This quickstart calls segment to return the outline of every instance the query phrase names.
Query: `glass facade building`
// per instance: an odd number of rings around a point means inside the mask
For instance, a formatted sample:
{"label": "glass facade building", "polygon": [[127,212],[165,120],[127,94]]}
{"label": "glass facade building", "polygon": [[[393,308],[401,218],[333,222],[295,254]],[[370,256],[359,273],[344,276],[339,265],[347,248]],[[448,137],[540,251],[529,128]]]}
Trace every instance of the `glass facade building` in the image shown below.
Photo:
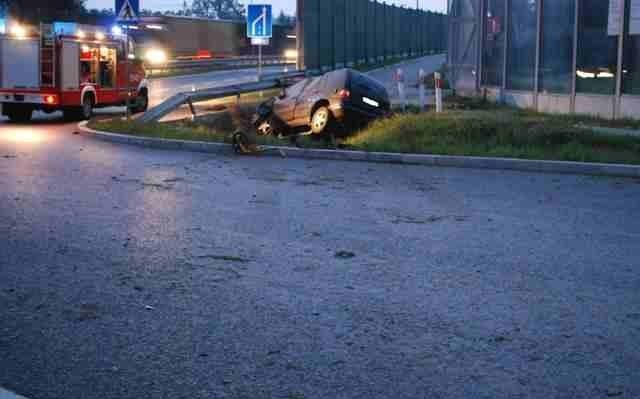
{"label": "glass facade building", "polygon": [[462,93],[467,92],[510,104],[546,112],[589,114],[612,118],[630,117],[640,119],[640,0],[449,0],[449,66],[452,70],[453,86]]}

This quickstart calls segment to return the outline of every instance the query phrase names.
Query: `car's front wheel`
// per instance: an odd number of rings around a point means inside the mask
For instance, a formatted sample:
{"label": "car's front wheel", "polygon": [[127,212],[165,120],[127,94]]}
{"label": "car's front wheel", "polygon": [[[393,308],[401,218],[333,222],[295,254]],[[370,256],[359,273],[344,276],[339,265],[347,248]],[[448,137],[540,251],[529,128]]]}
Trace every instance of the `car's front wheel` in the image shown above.
{"label": "car's front wheel", "polygon": [[315,134],[322,134],[326,132],[330,125],[332,116],[329,108],[325,106],[321,106],[315,110],[311,118],[311,131]]}

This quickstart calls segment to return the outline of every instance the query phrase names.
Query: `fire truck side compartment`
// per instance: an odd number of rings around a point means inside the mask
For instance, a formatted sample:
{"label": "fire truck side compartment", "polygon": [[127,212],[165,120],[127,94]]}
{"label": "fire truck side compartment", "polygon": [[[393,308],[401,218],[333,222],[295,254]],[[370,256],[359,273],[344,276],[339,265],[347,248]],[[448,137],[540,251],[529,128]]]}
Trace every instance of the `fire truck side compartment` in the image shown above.
{"label": "fire truck side compartment", "polygon": [[66,40],[62,42],[62,55],[61,59],[63,64],[60,69],[61,73],[61,90],[77,90],[79,87],[79,43]]}
{"label": "fire truck side compartment", "polygon": [[0,55],[1,75],[0,79],[1,87],[10,88],[38,88],[40,83],[39,62],[39,44],[37,39],[17,39],[6,37],[0,38]]}

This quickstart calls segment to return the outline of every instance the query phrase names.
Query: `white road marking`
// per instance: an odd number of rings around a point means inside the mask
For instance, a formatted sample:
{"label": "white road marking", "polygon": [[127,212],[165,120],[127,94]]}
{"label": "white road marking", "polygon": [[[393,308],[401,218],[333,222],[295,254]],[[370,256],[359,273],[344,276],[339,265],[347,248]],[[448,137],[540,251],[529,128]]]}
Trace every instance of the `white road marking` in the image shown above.
{"label": "white road marking", "polygon": [[24,397],[4,389],[0,387],[0,399],[28,399]]}

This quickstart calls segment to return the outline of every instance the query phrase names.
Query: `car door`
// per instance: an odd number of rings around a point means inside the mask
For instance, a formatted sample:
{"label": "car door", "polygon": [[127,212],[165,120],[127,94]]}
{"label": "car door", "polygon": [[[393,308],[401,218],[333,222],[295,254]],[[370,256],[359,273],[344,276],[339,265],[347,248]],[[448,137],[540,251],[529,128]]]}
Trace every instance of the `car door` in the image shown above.
{"label": "car door", "polygon": [[294,119],[294,110],[299,96],[303,91],[304,87],[308,84],[310,79],[305,79],[284,90],[284,96],[282,96],[274,103],[273,110],[275,115],[281,120],[285,122],[288,122]]}
{"label": "car door", "polygon": [[309,85],[305,87],[302,93],[298,97],[295,107],[293,125],[297,126],[301,126],[309,123],[310,119],[310,115],[312,108],[322,97],[323,88],[326,81],[326,75],[324,76],[318,77],[311,79]]}

